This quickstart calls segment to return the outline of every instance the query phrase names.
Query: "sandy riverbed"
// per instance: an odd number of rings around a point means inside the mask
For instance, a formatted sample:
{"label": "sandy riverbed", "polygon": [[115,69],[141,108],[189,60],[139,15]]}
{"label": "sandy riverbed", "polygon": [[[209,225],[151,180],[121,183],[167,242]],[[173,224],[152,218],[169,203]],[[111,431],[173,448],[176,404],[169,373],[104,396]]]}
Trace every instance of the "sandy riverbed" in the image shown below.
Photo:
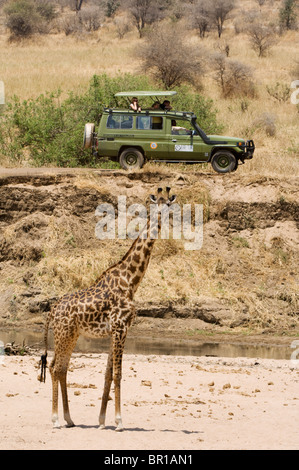
{"label": "sandy riverbed", "polygon": [[125,355],[123,363],[122,402],[123,421],[125,429],[122,433],[115,432],[113,400],[109,402],[105,430],[98,430],[98,419],[107,354],[75,354],[72,358],[68,375],[70,409],[75,428],[66,428],[63,420],[61,398],[59,403],[60,429],[53,429],[51,421],[51,379],[49,373],[45,384],[37,381],[39,356],[3,356],[0,366],[0,400],[1,432],[0,449],[65,449],[140,450],[243,449],[295,449],[299,447],[299,431],[298,427],[299,409],[298,393],[299,367],[289,360],[278,360],[235,358],[216,358],[196,357]]}

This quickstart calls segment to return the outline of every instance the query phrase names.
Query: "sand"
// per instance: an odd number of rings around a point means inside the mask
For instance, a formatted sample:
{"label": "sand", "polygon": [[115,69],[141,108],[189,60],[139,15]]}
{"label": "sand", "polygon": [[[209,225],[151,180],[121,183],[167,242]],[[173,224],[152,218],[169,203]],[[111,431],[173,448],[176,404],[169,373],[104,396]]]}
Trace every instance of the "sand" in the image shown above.
{"label": "sand", "polygon": [[61,397],[59,401],[60,429],[53,429],[51,421],[51,379],[48,372],[46,383],[37,382],[39,356],[0,356],[0,402],[1,432],[0,449],[94,449],[106,451],[115,450],[185,450],[218,449],[297,449],[299,445],[299,401],[298,388],[299,370],[298,361],[251,358],[223,358],[209,357],[125,355],[123,363],[122,398],[123,432],[115,432],[113,390],[109,401],[105,429],[98,429],[98,420],[107,354],[80,354],[72,355],[68,376],[70,411],[75,427],[67,429],[63,418]]}

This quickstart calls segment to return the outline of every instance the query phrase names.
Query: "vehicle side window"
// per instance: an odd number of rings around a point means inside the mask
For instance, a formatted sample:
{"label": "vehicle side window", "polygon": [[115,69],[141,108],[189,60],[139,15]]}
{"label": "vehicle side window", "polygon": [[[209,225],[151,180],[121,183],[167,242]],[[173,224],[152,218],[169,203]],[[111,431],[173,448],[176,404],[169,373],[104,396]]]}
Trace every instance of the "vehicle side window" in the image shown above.
{"label": "vehicle side window", "polygon": [[107,128],[114,129],[132,129],[133,127],[133,116],[123,115],[109,115],[107,121]]}
{"label": "vehicle side window", "polygon": [[192,133],[192,127],[190,123],[188,121],[184,120],[171,120],[171,129],[172,129],[171,133],[174,135],[191,135]]}
{"label": "vehicle side window", "polygon": [[142,129],[146,130],[155,129],[161,130],[163,127],[163,118],[158,116],[138,116],[136,125],[137,129]]}

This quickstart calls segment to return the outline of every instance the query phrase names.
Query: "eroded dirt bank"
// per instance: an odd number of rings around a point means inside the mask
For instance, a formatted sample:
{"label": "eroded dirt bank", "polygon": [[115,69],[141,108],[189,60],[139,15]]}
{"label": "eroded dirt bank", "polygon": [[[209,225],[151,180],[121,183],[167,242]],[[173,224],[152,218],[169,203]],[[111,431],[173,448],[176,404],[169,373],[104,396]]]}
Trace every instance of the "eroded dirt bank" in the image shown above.
{"label": "eroded dirt bank", "polygon": [[95,236],[95,227],[98,219],[95,215],[96,206],[104,202],[112,204],[117,215],[119,195],[126,195],[128,206],[136,202],[145,204],[148,196],[159,186],[171,186],[180,203],[196,203],[204,205],[204,238],[201,250],[188,251],[184,249],[184,240],[157,240],[145,279],[136,294],[138,318],[133,331],[189,338],[226,332],[229,337],[247,332],[271,337],[295,335],[298,330],[298,300],[297,296],[299,231],[298,190],[297,180],[242,176],[236,174],[224,175],[188,171],[180,172],[171,167],[153,171],[144,170],[134,173],[119,171],[32,169],[0,170],[0,328],[41,327],[45,314],[60,295],[92,284],[102,271],[121,257],[131,245],[132,240],[98,240]]}

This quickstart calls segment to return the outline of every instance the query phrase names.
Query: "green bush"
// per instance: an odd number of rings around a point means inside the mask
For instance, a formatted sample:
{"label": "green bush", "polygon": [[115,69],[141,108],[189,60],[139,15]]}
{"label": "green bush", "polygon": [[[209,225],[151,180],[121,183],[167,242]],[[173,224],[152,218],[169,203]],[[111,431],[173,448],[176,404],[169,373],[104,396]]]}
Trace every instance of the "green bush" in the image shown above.
{"label": "green bush", "polygon": [[12,37],[16,38],[27,37],[31,36],[36,30],[36,26],[41,18],[39,14],[36,10],[34,2],[29,0],[13,0],[5,7],[4,11],[6,15],[6,25],[10,31]]}
{"label": "green bush", "polygon": [[[152,89],[147,77],[124,74],[111,78],[104,74],[92,78],[88,90],[82,96],[71,92],[63,101],[61,92],[42,94],[38,98],[21,101],[18,97],[14,97],[6,106],[4,111],[0,117],[0,159],[4,157],[14,163],[26,161],[36,166],[48,165],[63,166],[93,166],[97,163],[89,150],[84,150],[82,146],[85,122],[93,122],[98,125],[103,107],[108,106],[126,106],[125,101],[117,100],[114,96],[118,91],[131,90]],[[177,109],[193,111],[197,114],[199,123],[206,133],[220,132],[222,128],[217,122],[212,100],[206,99],[199,95],[189,93],[187,87],[181,87],[173,106]],[[146,107],[152,105],[150,99],[142,101],[142,106]]]}
{"label": "green bush", "polygon": [[56,17],[55,6],[46,0],[42,2],[37,2],[33,0],[12,0],[4,7],[4,12],[6,16],[6,25],[9,30],[11,35],[11,39],[18,39],[30,37],[35,33],[47,32],[47,24]]}

